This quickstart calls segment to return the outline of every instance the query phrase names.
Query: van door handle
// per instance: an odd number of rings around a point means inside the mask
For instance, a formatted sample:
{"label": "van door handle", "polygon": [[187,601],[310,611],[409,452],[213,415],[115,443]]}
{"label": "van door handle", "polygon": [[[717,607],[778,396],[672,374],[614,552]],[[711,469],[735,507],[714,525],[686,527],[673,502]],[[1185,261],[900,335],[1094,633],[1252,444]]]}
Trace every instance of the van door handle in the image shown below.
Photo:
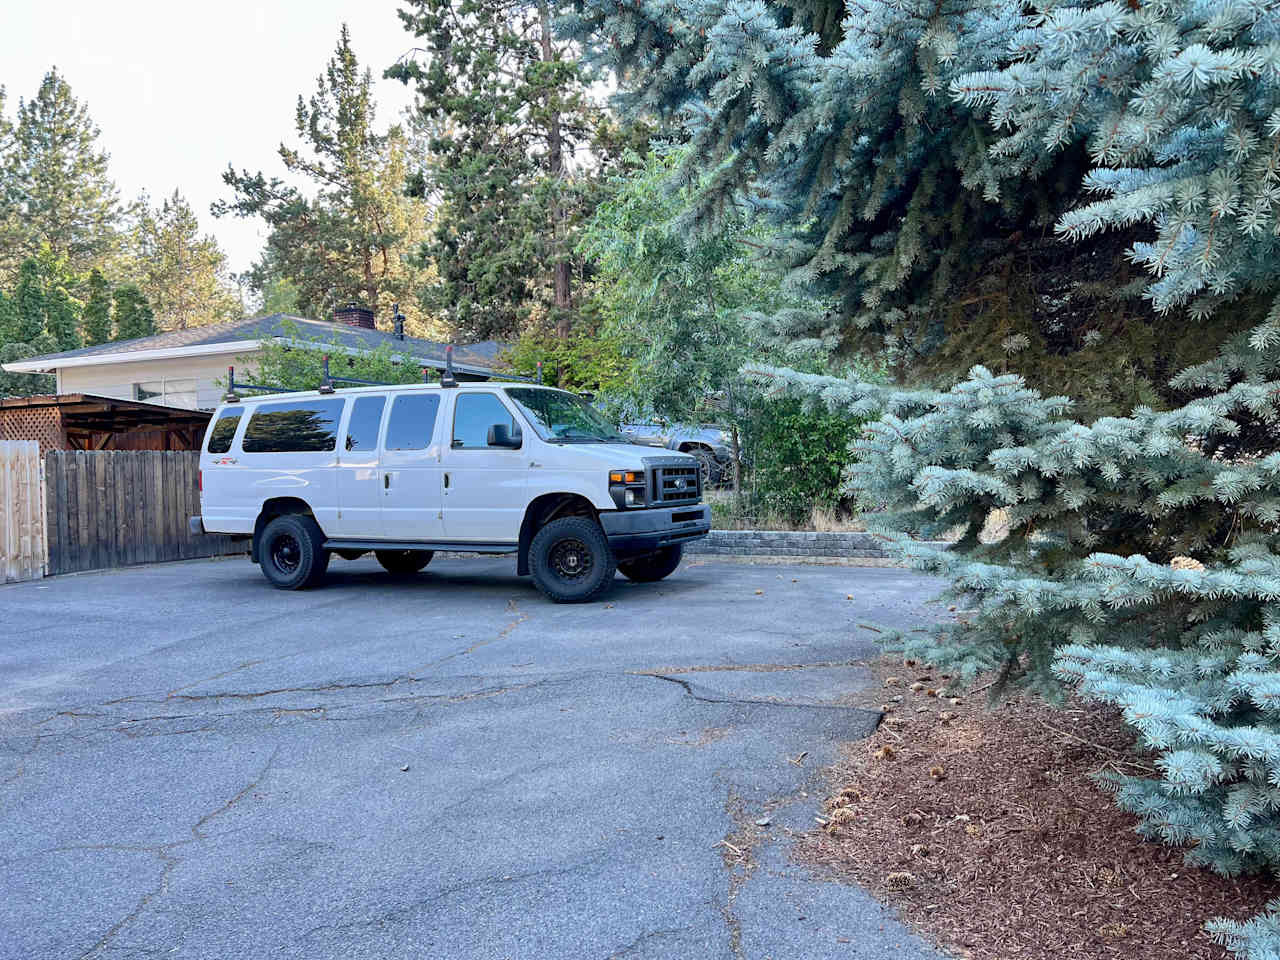
{"label": "van door handle", "polygon": [[450,487],[450,474],[446,471],[443,476],[443,480],[444,488],[447,489]]}
{"label": "van door handle", "polygon": [[389,489],[391,484],[391,477],[390,473],[384,473],[384,489]]}

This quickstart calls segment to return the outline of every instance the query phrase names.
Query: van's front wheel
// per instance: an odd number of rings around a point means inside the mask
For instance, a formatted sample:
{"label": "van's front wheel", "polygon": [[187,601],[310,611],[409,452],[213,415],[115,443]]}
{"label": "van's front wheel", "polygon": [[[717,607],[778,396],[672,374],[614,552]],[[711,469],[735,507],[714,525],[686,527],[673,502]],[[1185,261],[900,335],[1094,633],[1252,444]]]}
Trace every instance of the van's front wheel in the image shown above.
{"label": "van's front wheel", "polygon": [[314,585],[323,577],[328,565],[329,553],[323,549],[324,535],[310,515],[288,514],[277,517],[268,523],[261,536],[258,551],[260,565],[264,575],[272,585],[280,589],[295,590]]}
{"label": "van's front wheel", "polygon": [[595,599],[612,584],[616,568],[615,558],[601,527],[591,519],[579,517],[564,517],[548,523],[533,538],[529,553],[530,569],[535,583],[541,592],[554,602],[585,602]]}

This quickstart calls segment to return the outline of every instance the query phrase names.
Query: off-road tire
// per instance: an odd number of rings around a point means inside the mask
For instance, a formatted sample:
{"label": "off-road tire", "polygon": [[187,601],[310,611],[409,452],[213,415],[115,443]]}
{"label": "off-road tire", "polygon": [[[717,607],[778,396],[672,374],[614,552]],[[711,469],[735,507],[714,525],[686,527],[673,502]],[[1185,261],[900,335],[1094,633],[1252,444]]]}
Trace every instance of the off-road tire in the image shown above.
{"label": "off-road tire", "polygon": [[588,602],[597,598],[612,586],[616,567],[616,560],[602,529],[593,519],[580,517],[564,517],[552,521],[538,531],[532,541],[529,552],[529,566],[535,585],[548,599],[558,603]]}
{"label": "off-road tire", "polygon": [[405,575],[418,573],[428,565],[433,557],[433,551],[425,550],[375,550],[375,556],[379,564],[389,573],[400,575]]}
{"label": "off-road tire", "polygon": [[713,454],[704,447],[692,447],[685,451],[697,460],[703,488],[708,489],[720,485],[723,480],[723,472]]}
{"label": "off-road tire", "polygon": [[267,524],[260,537],[258,552],[259,562],[264,576],[276,588],[286,590],[302,589],[316,585],[323,577],[329,563],[329,552],[323,548],[325,536],[313,518],[303,514],[288,514],[276,517]]}
{"label": "off-road tire", "polygon": [[633,582],[644,583],[657,582],[667,577],[677,569],[682,559],[683,548],[680,543],[663,549],[654,554],[618,562],[616,569]]}

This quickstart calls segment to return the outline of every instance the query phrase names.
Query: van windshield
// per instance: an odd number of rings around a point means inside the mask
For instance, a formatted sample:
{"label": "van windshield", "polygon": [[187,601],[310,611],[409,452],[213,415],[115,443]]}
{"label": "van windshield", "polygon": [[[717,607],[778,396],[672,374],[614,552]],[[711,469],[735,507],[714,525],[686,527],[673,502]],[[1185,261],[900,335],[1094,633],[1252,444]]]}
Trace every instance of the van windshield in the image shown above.
{"label": "van windshield", "polygon": [[618,432],[597,409],[576,395],[558,390],[527,388],[507,388],[506,393],[529,419],[542,439],[555,442],[607,442],[632,443],[631,439]]}

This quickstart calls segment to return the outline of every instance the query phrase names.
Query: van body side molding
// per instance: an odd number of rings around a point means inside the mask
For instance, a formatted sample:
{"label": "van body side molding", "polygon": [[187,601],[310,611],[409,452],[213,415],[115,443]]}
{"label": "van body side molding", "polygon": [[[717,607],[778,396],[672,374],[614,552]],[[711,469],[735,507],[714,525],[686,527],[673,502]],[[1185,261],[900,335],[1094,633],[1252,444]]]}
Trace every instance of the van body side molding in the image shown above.
{"label": "van body side molding", "polygon": [[518,543],[492,543],[457,541],[408,541],[357,539],[327,539],[322,546],[327,550],[420,550],[496,554],[512,554],[518,551]]}

